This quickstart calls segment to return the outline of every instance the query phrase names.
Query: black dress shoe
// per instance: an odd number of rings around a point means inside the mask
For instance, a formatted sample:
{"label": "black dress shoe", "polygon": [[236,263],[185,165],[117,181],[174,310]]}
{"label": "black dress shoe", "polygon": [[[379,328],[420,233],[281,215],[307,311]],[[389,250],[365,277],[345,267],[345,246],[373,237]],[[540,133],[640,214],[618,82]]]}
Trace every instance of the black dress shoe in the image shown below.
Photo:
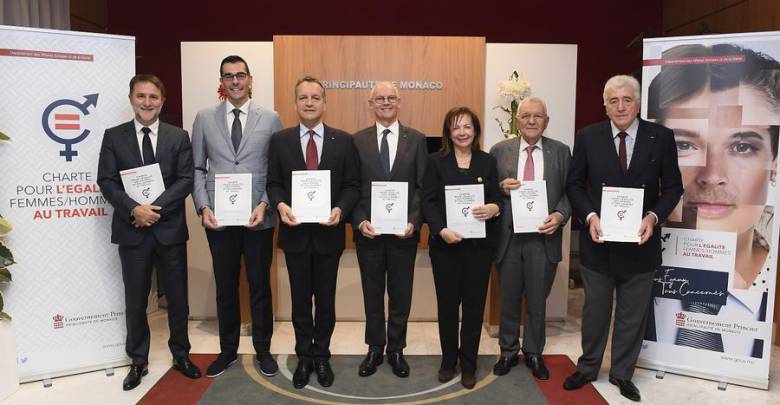
{"label": "black dress shoe", "polygon": [[513,367],[517,365],[519,361],[517,355],[509,356],[504,356],[502,355],[496,363],[493,368],[493,373],[498,376],[502,376],[507,374],[511,369]]}
{"label": "black dress shoe", "polygon": [[328,359],[317,359],[314,364],[314,368],[317,375],[317,379],[319,384],[323,387],[329,387],[333,384],[334,378],[334,374],[332,370]]}
{"label": "black dress shoe", "polygon": [[575,390],[580,388],[586,384],[590,382],[595,380],[595,378],[591,378],[580,372],[576,370],[576,372],[566,378],[562,387],[566,390]]}
{"label": "black dress shoe", "polygon": [[148,370],[146,364],[142,365],[131,365],[128,374],[123,381],[123,390],[128,391],[133,389],[141,383],[142,377],[148,374]]}
{"label": "black dress shoe", "polygon": [[361,363],[359,367],[359,376],[364,377],[369,376],[375,373],[377,369],[377,367],[383,363],[383,356],[381,352],[375,351],[369,351],[364,359]]}
{"label": "black dress shoe", "polygon": [[172,368],[178,370],[185,376],[192,379],[197,379],[201,377],[201,372],[197,366],[192,363],[188,357],[175,358],[173,362]]}
{"label": "black dress shoe", "polygon": [[309,381],[309,377],[313,371],[313,364],[311,360],[307,359],[299,359],[298,364],[293,375],[293,384],[295,388],[300,389],[307,385]]}
{"label": "black dress shoe", "polygon": [[210,378],[214,378],[220,375],[225,372],[225,370],[237,361],[237,354],[230,354],[220,353],[207,369],[206,376]]}
{"label": "black dress shoe", "polygon": [[633,401],[639,402],[641,398],[640,393],[637,387],[633,384],[631,380],[627,380],[619,379],[613,377],[609,377],[609,382],[619,387],[621,395]]}
{"label": "black dress shoe", "polygon": [[537,379],[542,380],[549,380],[549,372],[544,363],[541,355],[535,354],[537,355],[525,355],[525,363],[527,367],[531,369],[532,373]]}
{"label": "black dress shoe", "polygon": [[409,366],[404,357],[402,352],[393,352],[391,353],[387,353],[388,363],[392,366],[392,370],[395,375],[402,378],[405,378],[409,376],[410,370]]}

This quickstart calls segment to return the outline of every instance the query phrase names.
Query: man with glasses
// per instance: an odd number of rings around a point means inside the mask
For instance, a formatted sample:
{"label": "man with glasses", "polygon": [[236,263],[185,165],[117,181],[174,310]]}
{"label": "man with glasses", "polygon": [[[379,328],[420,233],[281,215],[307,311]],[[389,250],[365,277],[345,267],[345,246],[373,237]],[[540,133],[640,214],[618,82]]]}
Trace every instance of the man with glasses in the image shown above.
{"label": "man with glasses", "polygon": [[519,123],[520,137],[505,140],[493,146],[490,153],[496,158],[505,207],[511,207],[510,191],[519,188],[523,182],[542,180],[546,182],[547,203],[549,214],[539,226],[537,233],[513,233],[513,218],[511,209],[506,209],[499,236],[495,262],[500,276],[501,298],[501,314],[499,336],[501,355],[493,370],[496,375],[505,375],[518,363],[519,337],[523,297],[525,301],[525,316],[522,351],[524,355],[525,363],[535,377],[541,380],[547,380],[550,374],[541,357],[545,343],[545,323],[546,301],[555,278],[557,265],[562,257],[562,227],[570,216],[571,208],[565,192],[565,183],[571,155],[567,145],[543,135],[549,121],[545,104],[540,98],[533,97],[523,100],[519,105],[516,117]]}
{"label": "man with glasses", "polygon": [[[395,375],[403,378],[409,376],[409,366],[403,355],[403,349],[406,345],[407,322],[411,305],[415,261],[420,228],[423,222],[421,210],[421,190],[427,158],[426,137],[418,131],[400,124],[398,118],[401,103],[397,87],[389,82],[381,82],[372,87],[368,103],[375,116],[376,124],[355,133],[355,145],[359,155],[362,176],[360,198],[352,217],[353,232],[361,275],[366,318],[365,342],[369,345],[369,352],[359,367],[358,374],[365,377],[374,373],[383,360],[383,352],[386,346],[388,361]],[[396,235],[378,234],[371,224],[371,191],[373,181],[405,182],[408,186],[407,224],[405,230]],[[389,299],[389,317],[385,329],[385,309],[384,305],[385,285]]]}
{"label": "man with glasses", "polygon": [[[239,280],[242,255],[245,259],[247,280],[249,285],[252,322],[252,339],[261,372],[267,376],[275,375],[279,367],[269,351],[273,328],[273,315],[269,273],[272,260],[273,236],[275,220],[266,191],[268,148],[271,134],[281,128],[280,118],[276,112],[264,108],[251,101],[252,78],[246,61],[239,56],[227,56],[220,64],[220,81],[227,99],[213,107],[200,111],[194,119],[192,141],[195,171],[193,199],[205,229],[211,253],[215,280],[220,342],[220,354],[207,370],[207,377],[216,377],[237,360],[241,324],[239,294]],[[251,173],[252,212],[248,223],[243,226],[221,226],[217,220],[214,211],[214,191],[215,175],[226,173]]]}

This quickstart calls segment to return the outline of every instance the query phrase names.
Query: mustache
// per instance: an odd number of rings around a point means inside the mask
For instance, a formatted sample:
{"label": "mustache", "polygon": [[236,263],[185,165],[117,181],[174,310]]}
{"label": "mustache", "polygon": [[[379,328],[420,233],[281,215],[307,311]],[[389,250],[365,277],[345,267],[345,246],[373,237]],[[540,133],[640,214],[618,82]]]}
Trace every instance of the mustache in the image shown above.
{"label": "mustache", "polygon": [[713,203],[729,205],[734,205],[737,201],[737,196],[729,191],[722,187],[714,187],[712,188],[698,189],[691,192],[686,191],[683,196],[684,205],[688,205],[692,202],[699,203]]}

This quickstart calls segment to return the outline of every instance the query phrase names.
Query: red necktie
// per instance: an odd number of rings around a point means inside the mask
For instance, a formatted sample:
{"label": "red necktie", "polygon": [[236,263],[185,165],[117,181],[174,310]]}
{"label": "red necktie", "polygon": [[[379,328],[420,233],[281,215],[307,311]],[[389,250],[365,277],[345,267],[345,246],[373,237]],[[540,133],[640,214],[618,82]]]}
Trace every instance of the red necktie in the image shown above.
{"label": "red necktie", "polygon": [[618,154],[620,166],[622,171],[624,175],[627,175],[628,170],[627,165],[627,159],[626,144],[625,139],[628,133],[621,132],[617,135],[620,139],[618,150]]}
{"label": "red necktie", "polygon": [[532,153],[536,146],[534,145],[530,145],[525,148],[528,156],[525,164],[523,177],[523,181],[533,181],[535,172],[534,167],[534,163]]}
{"label": "red necktie", "polygon": [[316,170],[318,167],[318,157],[317,146],[314,140],[315,133],[313,130],[309,130],[308,132],[310,136],[306,149],[306,166],[307,170]]}

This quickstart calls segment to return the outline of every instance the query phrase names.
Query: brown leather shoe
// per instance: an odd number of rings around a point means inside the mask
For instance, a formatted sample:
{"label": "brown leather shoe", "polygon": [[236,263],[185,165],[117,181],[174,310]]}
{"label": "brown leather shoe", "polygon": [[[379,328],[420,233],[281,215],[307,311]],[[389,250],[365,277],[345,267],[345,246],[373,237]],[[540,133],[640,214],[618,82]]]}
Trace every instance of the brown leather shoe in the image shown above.
{"label": "brown leather shoe", "polygon": [[461,379],[461,385],[467,389],[473,389],[476,383],[476,378],[474,373],[464,372],[462,372]]}
{"label": "brown leather shoe", "polygon": [[455,369],[451,369],[443,368],[438,371],[438,378],[439,382],[444,383],[445,383],[451,380],[455,377],[456,373]]}

